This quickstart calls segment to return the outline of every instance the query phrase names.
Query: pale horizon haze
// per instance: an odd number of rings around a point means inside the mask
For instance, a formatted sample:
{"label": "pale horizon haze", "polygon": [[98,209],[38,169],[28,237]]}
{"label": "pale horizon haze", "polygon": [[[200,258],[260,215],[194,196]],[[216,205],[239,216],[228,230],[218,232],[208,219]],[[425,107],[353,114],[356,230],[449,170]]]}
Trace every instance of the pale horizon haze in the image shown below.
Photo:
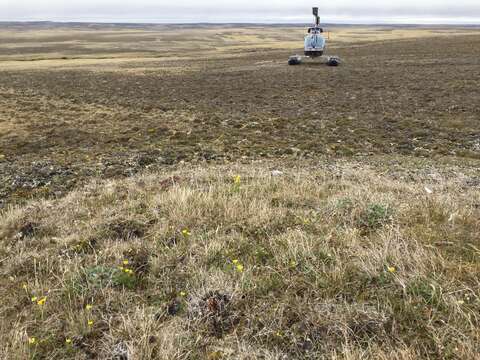
{"label": "pale horizon haze", "polygon": [[305,23],[311,20],[311,6],[320,7],[322,22],[337,23],[420,24],[480,24],[480,0],[466,0],[452,1],[440,0],[366,1],[340,0],[333,2],[320,1],[316,2],[300,0],[296,1],[279,0],[275,1],[223,1],[215,0],[191,1],[179,0],[175,1],[153,0],[122,1],[114,0],[72,0],[68,1],[52,0],[0,0],[0,21],[49,21],[78,22],[98,22],[195,23],[199,22],[214,23]]}

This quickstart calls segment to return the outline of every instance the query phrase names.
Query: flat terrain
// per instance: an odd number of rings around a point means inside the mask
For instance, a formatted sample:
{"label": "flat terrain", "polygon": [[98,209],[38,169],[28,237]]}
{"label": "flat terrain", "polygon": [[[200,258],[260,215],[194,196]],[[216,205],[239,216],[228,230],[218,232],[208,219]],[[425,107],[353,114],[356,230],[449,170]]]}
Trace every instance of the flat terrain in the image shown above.
{"label": "flat terrain", "polygon": [[479,119],[480,115],[479,66],[480,29],[447,29],[335,27],[331,29],[329,53],[341,56],[345,62],[340,68],[330,68],[318,63],[309,63],[299,67],[284,66],[288,56],[301,50],[304,28],[168,27],[162,26],[142,27],[100,26],[5,25],[0,31],[0,169],[2,175],[0,193],[4,203],[38,195],[59,194],[92,176],[114,177],[129,175],[149,166],[171,165],[183,161],[193,162],[212,161],[220,162],[272,158],[314,158],[320,156],[345,156],[402,155],[431,158],[479,159],[480,155]]}
{"label": "flat terrain", "polygon": [[193,26],[3,23],[0,27],[0,298],[0,358],[11,359],[409,359],[476,359],[480,350],[480,28],[329,26],[329,53],[343,58],[341,67],[328,67],[320,61],[287,67],[287,56],[302,52],[304,26]]}

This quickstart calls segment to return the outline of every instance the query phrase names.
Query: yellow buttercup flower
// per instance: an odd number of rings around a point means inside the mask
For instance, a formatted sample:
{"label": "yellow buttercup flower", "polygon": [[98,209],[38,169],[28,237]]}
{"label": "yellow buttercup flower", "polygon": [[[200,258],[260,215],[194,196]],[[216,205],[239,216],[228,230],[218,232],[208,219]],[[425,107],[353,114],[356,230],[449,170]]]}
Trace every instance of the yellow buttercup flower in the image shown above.
{"label": "yellow buttercup flower", "polygon": [[190,236],[191,234],[191,232],[187,229],[183,229],[182,231],[182,235],[186,237]]}
{"label": "yellow buttercup flower", "polygon": [[296,261],[295,260],[291,260],[289,264],[292,268],[297,266],[298,265]]}
{"label": "yellow buttercup flower", "polygon": [[88,320],[87,324],[89,325],[87,326],[93,326],[94,322],[93,320]]}
{"label": "yellow buttercup flower", "polygon": [[121,269],[124,273],[132,275],[134,272],[132,269],[127,268],[123,268]]}
{"label": "yellow buttercup flower", "polygon": [[388,272],[393,273],[397,272],[396,271],[396,268],[392,266],[388,266],[390,267],[387,267]]}
{"label": "yellow buttercup flower", "polygon": [[44,297],[43,297],[37,301],[37,304],[41,306],[45,305],[47,298],[45,295]]}
{"label": "yellow buttercup flower", "polygon": [[31,299],[32,302],[36,302],[38,299],[38,297],[37,296],[33,296]]}
{"label": "yellow buttercup flower", "polygon": [[66,344],[71,344],[72,343],[72,339],[68,338],[66,338],[65,341]]}
{"label": "yellow buttercup flower", "polygon": [[91,310],[93,306],[91,304],[87,304],[85,308],[87,310]]}
{"label": "yellow buttercup flower", "polygon": [[32,345],[36,344],[37,341],[35,337],[32,337],[28,338],[28,342],[31,346]]}
{"label": "yellow buttercup flower", "polygon": [[182,291],[179,293],[181,297],[185,297],[187,295],[186,292]]}
{"label": "yellow buttercup flower", "polygon": [[242,272],[244,270],[244,266],[242,264],[238,264],[237,263],[236,268],[238,272]]}
{"label": "yellow buttercup flower", "polygon": [[126,265],[130,264],[129,263],[129,260],[123,260],[123,264]]}
{"label": "yellow buttercup flower", "polygon": [[234,183],[238,185],[239,183],[240,185],[241,179],[240,175],[236,175],[234,178]]}
{"label": "yellow buttercup flower", "polygon": [[232,261],[233,264],[238,264],[239,262],[239,260],[237,259],[235,259],[233,260]]}

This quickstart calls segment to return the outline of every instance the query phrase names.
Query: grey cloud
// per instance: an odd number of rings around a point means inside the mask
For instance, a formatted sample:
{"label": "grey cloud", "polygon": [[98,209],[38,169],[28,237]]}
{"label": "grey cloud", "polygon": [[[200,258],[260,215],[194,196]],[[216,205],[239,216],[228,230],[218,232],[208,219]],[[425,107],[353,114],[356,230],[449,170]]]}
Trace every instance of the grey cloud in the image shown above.
{"label": "grey cloud", "polygon": [[[281,0],[271,1],[265,0],[261,2],[252,0],[236,1],[221,1],[215,0],[193,1],[179,0],[175,1],[149,0],[126,1],[112,0],[71,0],[67,1],[53,0],[0,0],[0,20],[8,21],[33,19],[40,20],[107,20],[135,21],[143,19],[151,21],[236,21],[279,21],[310,21],[310,8],[315,2],[302,0],[294,1]],[[329,3],[319,1],[322,16],[327,19],[347,18],[352,20],[364,18],[372,18],[387,23],[389,18],[448,18],[454,20],[458,18],[480,19],[480,0],[461,0],[456,2],[443,0],[404,0],[378,1],[361,2],[350,0],[339,0]]]}

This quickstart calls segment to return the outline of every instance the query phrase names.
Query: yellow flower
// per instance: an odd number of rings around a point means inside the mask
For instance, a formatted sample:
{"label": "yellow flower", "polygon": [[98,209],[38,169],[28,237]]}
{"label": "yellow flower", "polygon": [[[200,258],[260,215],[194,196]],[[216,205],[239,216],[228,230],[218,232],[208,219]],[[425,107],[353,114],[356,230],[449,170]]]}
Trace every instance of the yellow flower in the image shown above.
{"label": "yellow flower", "polygon": [[186,237],[190,236],[191,234],[189,230],[187,229],[183,229],[182,231],[182,235]]}
{"label": "yellow flower", "polygon": [[124,273],[132,275],[130,274],[133,274],[134,271],[133,270],[128,268],[124,268],[122,267],[121,269]]}
{"label": "yellow flower", "polygon": [[66,344],[71,344],[72,343],[72,339],[68,338],[66,338],[65,341]]}
{"label": "yellow flower", "polygon": [[386,269],[389,271],[387,272],[394,273],[396,272],[396,268],[392,266],[390,266]]}
{"label": "yellow flower", "polygon": [[240,185],[241,179],[240,175],[236,175],[234,178],[234,183],[238,185],[239,183]]}
{"label": "yellow flower", "polygon": [[295,260],[291,260],[289,264],[292,268],[297,266],[297,262]]}
{"label": "yellow flower", "polygon": [[235,259],[233,260],[232,261],[233,264],[238,264],[239,262],[239,260],[237,259]]}
{"label": "yellow flower", "polygon": [[244,268],[245,267],[241,264],[237,264],[236,267],[236,268],[238,272],[242,272]]}
{"label": "yellow flower", "polygon": [[39,298],[35,296],[34,295],[31,299],[32,302],[36,302],[38,299]]}
{"label": "yellow flower", "polygon": [[41,306],[45,305],[47,298],[45,295],[44,297],[43,297],[37,301],[37,304]]}
{"label": "yellow flower", "polygon": [[89,325],[87,326],[93,326],[94,322],[93,320],[88,320],[87,324]]}
{"label": "yellow flower", "polygon": [[187,295],[186,292],[182,291],[179,293],[181,297],[185,297]]}
{"label": "yellow flower", "polygon": [[91,304],[87,304],[85,308],[87,310],[91,310],[93,306]]}
{"label": "yellow flower", "polygon": [[123,260],[123,264],[126,265],[130,264],[129,263],[129,261],[127,260]]}
{"label": "yellow flower", "polygon": [[28,341],[30,345],[32,345],[36,344],[37,341],[35,337],[32,337],[28,338]]}

